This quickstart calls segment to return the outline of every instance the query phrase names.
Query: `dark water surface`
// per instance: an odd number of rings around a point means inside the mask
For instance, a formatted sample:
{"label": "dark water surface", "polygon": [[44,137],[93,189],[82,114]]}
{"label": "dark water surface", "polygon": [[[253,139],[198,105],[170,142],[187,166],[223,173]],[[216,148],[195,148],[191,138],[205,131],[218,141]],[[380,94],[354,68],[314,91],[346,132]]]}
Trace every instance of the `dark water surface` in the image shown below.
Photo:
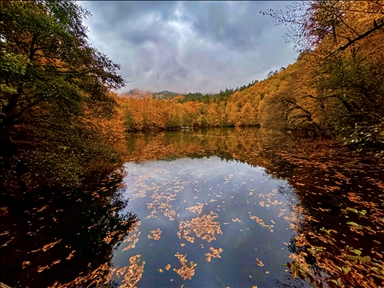
{"label": "dark water surface", "polygon": [[0,256],[1,260],[0,282],[17,287],[145,287],[312,287],[384,287],[384,161],[374,157],[368,157],[338,146],[328,141],[303,141],[284,135],[269,134],[255,129],[214,129],[203,131],[165,132],[154,134],[127,134],[125,175],[122,179],[123,187],[107,189],[102,186],[85,194],[67,196],[59,191],[50,191],[1,206]]}
{"label": "dark water surface", "polygon": [[[122,244],[113,259],[113,265],[120,266],[128,264],[128,258],[138,254],[145,263],[143,277],[137,286],[178,287],[184,284],[188,287],[251,287],[255,284],[259,287],[276,287],[284,283],[292,283],[288,269],[280,265],[290,261],[287,245],[296,233],[290,228],[291,206],[295,200],[291,194],[282,195],[291,189],[287,181],[271,178],[262,168],[232,160],[228,161],[213,157],[197,159],[184,158],[171,161],[155,161],[140,163],[128,163],[124,166],[129,175],[124,180],[127,187],[125,194],[130,200],[129,208],[142,219],[137,229],[140,234],[135,248],[123,253],[124,248],[132,242],[130,237],[127,244]],[[177,255],[186,261],[183,266]],[[159,236],[153,238],[153,233]],[[168,263],[171,268],[167,270]]]}
{"label": "dark water surface", "polygon": [[[382,161],[377,158],[369,158],[326,141],[300,141],[291,137],[272,137],[254,129],[243,129],[217,130],[192,132],[166,132],[152,135],[132,134],[126,138],[131,152],[125,167],[128,174],[125,178],[126,188],[123,194],[130,199],[129,208],[141,218],[134,235],[126,240],[116,252],[112,262],[117,267],[128,265],[129,259],[140,260],[133,267],[140,267],[135,279],[141,279],[135,283],[140,287],[156,286],[165,287],[304,287],[384,287],[383,245],[384,237],[384,175]],[[122,277],[115,277],[116,283],[132,283]]]}

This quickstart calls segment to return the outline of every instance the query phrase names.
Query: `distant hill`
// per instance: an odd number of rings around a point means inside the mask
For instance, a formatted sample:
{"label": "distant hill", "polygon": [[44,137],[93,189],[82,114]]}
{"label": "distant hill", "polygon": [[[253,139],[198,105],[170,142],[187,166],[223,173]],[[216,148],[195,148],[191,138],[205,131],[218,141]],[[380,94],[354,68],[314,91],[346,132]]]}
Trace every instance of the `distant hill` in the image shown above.
{"label": "distant hill", "polygon": [[138,89],[134,89],[127,92],[125,92],[118,94],[119,97],[130,98],[136,99],[151,98],[152,96],[152,92],[146,91],[142,91]]}
{"label": "distant hill", "polygon": [[185,94],[177,93],[171,91],[163,90],[165,91],[156,92],[152,93],[152,97],[155,99],[168,99],[173,98],[177,96],[183,95]]}

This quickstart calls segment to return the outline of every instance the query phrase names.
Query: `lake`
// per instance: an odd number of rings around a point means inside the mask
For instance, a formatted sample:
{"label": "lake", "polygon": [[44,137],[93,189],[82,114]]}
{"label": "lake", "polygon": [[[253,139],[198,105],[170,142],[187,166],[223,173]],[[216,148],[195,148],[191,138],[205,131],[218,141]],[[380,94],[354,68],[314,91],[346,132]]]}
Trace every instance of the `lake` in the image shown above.
{"label": "lake", "polygon": [[374,159],[365,159],[348,151],[336,151],[326,143],[300,142],[288,137],[271,137],[261,134],[255,129],[221,129],[201,131],[165,132],[157,134],[130,134],[127,141],[131,152],[124,167],[126,172],[124,195],[130,199],[128,208],[140,218],[134,232],[121,244],[112,261],[114,266],[119,267],[124,273],[134,266],[135,272],[128,273],[129,277],[113,277],[117,284],[136,285],[140,287],[307,287],[315,285],[374,287],[382,285],[383,277],[383,184],[384,176],[382,168]]}
{"label": "lake", "polygon": [[[28,207],[25,211],[36,211],[22,218],[24,228],[9,228],[8,235],[14,235],[15,240],[4,242],[2,260],[9,263],[6,273],[0,272],[2,282],[23,288],[27,282],[32,287],[69,287],[104,283],[105,287],[310,287],[384,287],[384,168],[382,159],[365,156],[329,141],[313,141],[296,139],[290,135],[276,135],[254,128],[237,128],[151,133],[131,133],[126,136],[127,147],[124,169],[110,190],[103,188],[89,193],[89,200],[71,196],[76,204],[49,202],[53,199],[40,199],[39,209]],[[63,215],[52,224],[52,212],[61,210]],[[51,203],[48,214],[44,201]],[[73,210],[67,212],[69,205],[76,205]],[[9,275],[11,268],[15,276]]]}
{"label": "lake", "polygon": [[[140,256],[141,261],[145,262],[142,278],[137,285],[144,287],[154,286],[161,287],[178,287],[182,285],[198,287],[250,287],[254,285],[261,287],[277,286],[290,280],[288,270],[280,265],[289,261],[289,253],[288,244],[295,234],[288,221],[292,216],[292,193],[284,195],[291,188],[287,182],[272,178],[261,168],[232,160],[228,161],[213,156],[197,159],[183,158],[169,161],[165,160],[137,163],[128,163],[124,166],[129,175],[124,180],[127,186],[125,194],[130,200],[129,209],[141,218],[134,235],[137,239],[128,238],[127,244],[123,243],[117,251],[113,260],[114,265],[123,266],[128,263],[128,258]],[[133,241],[137,241],[135,247],[123,252]]]}

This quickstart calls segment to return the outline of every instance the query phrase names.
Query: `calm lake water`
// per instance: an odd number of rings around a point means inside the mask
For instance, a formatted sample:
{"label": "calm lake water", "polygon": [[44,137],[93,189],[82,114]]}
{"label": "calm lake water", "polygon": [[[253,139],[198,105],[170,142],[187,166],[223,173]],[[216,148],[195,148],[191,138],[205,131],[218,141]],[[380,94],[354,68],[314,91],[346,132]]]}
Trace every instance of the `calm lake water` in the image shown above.
{"label": "calm lake water", "polygon": [[19,202],[8,204],[8,209],[1,208],[2,230],[0,234],[0,282],[17,287],[171,287],[384,287],[384,162],[378,158],[364,156],[328,141],[304,141],[285,135],[270,134],[253,128],[243,129],[219,129],[141,134],[128,134],[126,138],[127,148],[123,174],[113,180],[119,187],[113,184],[103,185],[93,191],[80,191],[78,195],[67,195],[59,191],[43,191]]}
{"label": "calm lake water", "polygon": [[[168,161],[161,160],[138,163],[128,163],[124,166],[129,175],[124,180],[127,187],[124,194],[130,199],[129,209],[141,217],[134,236],[130,236],[117,250],[112,263],[117,266],[127,266],[129,258],[140,254],[140,261],[145,262],[142,278],[137,285],[143,287],[180,287],[181,285],[197,287],[277,287],[284,284],[294,284],[287,269],[280,265],[288,262],[290,252],[287,245],[295,235],[290,223],[292,206],[297,200],[292,192],[289,184],[283,180],[271,178],[262,167],[257,167],[233,160],[227,161],[214,156],[197,159],[185,158]],[[134,248],[124,251],[134,240],[136,243]]]}
{"label": "calm lake water", "polygon": [[203,131],[165,132],[157,134],[133,134],[126,137],[131,152],[124,167],[128,175],[123,179],[126,186],[123,193],[130,200],[128,208],[140,218],[134,231],[119,247],[112,260],[113,266],[120,267],[121,277],[113,276],[117,284],[145,287],[303,287],[317,286],[378,287],[383,285],[384,274],[383,257],[384,198],[383,169],[377,158],[369,159],[345,150],[335,150],[330,143],[300,142],[294,139],[264,136],[255,129],[204,130]]}

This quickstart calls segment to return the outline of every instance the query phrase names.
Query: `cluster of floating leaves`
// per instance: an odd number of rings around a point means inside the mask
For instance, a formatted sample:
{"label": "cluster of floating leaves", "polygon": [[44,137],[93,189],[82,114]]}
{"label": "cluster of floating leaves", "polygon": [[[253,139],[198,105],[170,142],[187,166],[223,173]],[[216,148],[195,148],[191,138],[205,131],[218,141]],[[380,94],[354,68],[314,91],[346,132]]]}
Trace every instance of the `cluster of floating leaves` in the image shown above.
{"label": "cluster of floating leaves", "polygon": [[[219,202],[218,198],[225,197],[225,193],[212,191],[212,196],[218,197],[204,200],[207,203],[196,202],[196,204],[185,208],[189,212],[200,215],[189,220],[180,219],[180,214],[176,214],[171,203],[175,203],[177,195],[183,188],[183,182],[177,180],[174,182],[161,181],[162,189],[154,183],[147,185],[146,197],[152,198],[152,201],[146,203],[146,208],[152,210],[146,219],[157,218],[159,213],[163,214],[168,220],[173,221],[179,218],[179,228],[177,232],[178,239],[184,239],[190,243],[194,243],[197,238],[209,242],[217,240],[217,235],[223,234],[218,219],[219,215],[212,211],[205,215],[201,215],[205,206],[209,203]],[[176,253],[175,256],[180,260],[182,267],[173,269],[183,280],[190,279],[195,275],[195,268],[196,264],[191,261],[187,266],[186,255]],[[277,189],[267,194],[255,194],[256,188],[249,190],[249,196],[258,197],[267,203],[266,208],[284,204],[280,201],[271,199],[277,195]],[[221,258],[222,248],[215,249],[214,247],[210,247],[209,252],[205,253],[206,258],[206,262],[211,262],[213,258]],[[266,227],[272,231],[273,225],[266,225],[263,220],[254,215],[249,217],[263,227]],[[147,238],[156,240],[160,239],[161,231],[159,228],[151,231]],[[170,263],[169,265],[157,269],[158,273],[163,273],[171,268]],[[216,208],[219,212],[221,207],[227,201],[221,200]],[[232,222],[241,224],[242,220],[237,217],[232,219]],[[212,187],[206,187],[207,195],[209,198]],[[202,195],[196,194],[190,198],[197,199]],[[147,181],[154,173],[147,173]],[[228,181],[234,177],[234,174],[229,174]],[[261,261],[258,262],[260,267],[265,266]],[[185,247],[186,243],[180,243],[180,247]],[[282,216],[288,209],[282,209]],[[199,193],[199,189],[194,188],[193,191]],[[134,230],[130,234],[135,238]],[[144,187],[146,183],[141,183],[140,186]],[[229,225],[229,222],[223,222],[224,225]],[[229,196],[232,200],[235,195]],[[241,182],[241,186],[247,182]],[[234,187],[240,186],[235,183]],[[206,248],[200,244],[202,249]],[[180,204],[185,203],[184,199]],[[247,204],[251,203],[247,200]],[[150,190],[153,193],[149,194]],[[153,169],[156,171],[160,169]],[[172,184],[167,187],[171,182]]]}
{"label": "cluster of floating leaves", "polygon": [[156,229],[151,231],[151,235],[150,233],[147,237],[148,239],[159,240],[161,238],[162,230],[161,232],[160,228],[158,228]]}
{"label": "cluster of floating leaves", "polygon": [[233,175],[232,173],[227,176],[229,177],[224,177],[225,182],[223,183],[225,184],[229,183],[231,178],[233,178],[234,174]]}
{"label": "cluster of floating leaves", "polygon": [[[314,149],[310,158],[306,156],[301,158],[289,153],[281,152],[277,154],[296,167],[289,181],[294,188],[301,192],[299,202],[305,202],[303,198],[320,198],[309,209],[302,206],[294,206],[292,211],[282,207],[277,216],[282,217],[289,222],[291,227],[297,234],[293,239],[293,244],[284,243],[295,248],[290,256],[291,262],[288,267],[294,277],[311,277],[315,280],[312,284],[318,284],[316,277],[324,279],[329,276],[328,284],[343,287],[378,287],[378,282],[384,280],[384,266],[382,249],[378,248],[382,245],[384,221],[383,209],[384,199],[372,198],[372,202],[354,191],[340,191],[344,184],[352,184],[352,178],[336,170],[338,165],[329,160],[324,160],[320,152]],[[202,220],[206,215],[187,221],[181,220],[177,234],[179,238],[194,244],[195,237],[199,237],[209,242],[215,240],[219,232],[207,233],[202,231],[215,231]],[[344,214],[346,221],[339,227],[348,231],[341,230],[332,225],[327,225],[314,211],[324,215],[335,213],[335,206],[329,205],[324,205],[321,198],[328,193],[335,193],[335,202],[340,200],[338,192],[343,193],[343,199],[356,204],[351,207],[340,207],[340,211]],[[276,170],[271,160],[258,158],[254,149],[257,145],[246,145],[253,149],[241,151],[235,147],[242,147],[236,144],[231,145],[220,145],[228,147],[231,155],[237,159]],[[170,220],[174,220],[176,215],[170,202],[174,200],[175,191],[170,191],[168,195],[154,195],[155,203],[147,204],[148,208],[153,210],[149,218],[154,218],[157,213],[162,213]],[[277,193],[275,189],[270,193],[264,194],[250,190],[248,196],[256,195],[260,198],[257,202],[260,207],[271,209],[279,205],[284,206],[283,202],[274,199]],[[275,224],[271,219],[271,224],[257,216],[250,215],[249,218],[261,226],[267,228],[272,232]],[[369,239],[374,244],[371,249],[364,248],[358,244],[364,242],[362,237],[368,235],[375,235],[375,239]],[[305,171],[308,167],[326,172],[320,181],[316,177],[310,178],[311,172]],[[200,216],[204,206],[201,202],[185,209]],[[384,191],[384,185],[381,180],[365,177],[380,191]],[[230,182],[235,175],[224,176],[224,185]],[[232,222],[236,223],[247,220],[232,217]],[[258,267],[263,267],[264,263],[256,257]],[[146,191],[150,191],[154,186],[147,185]],[[320,274],[315,275],[318,268],[322,269]],[[360,163],[351,166],[354,170]],[[205,200],[210,203],[217,199]],[[325,227],[319,230],[322,222]],[[176,153],[179,148],[171,150]],[[219,222],[215,221],[218,226],[221,231]],[[225,226],[231,223],[222,222]],[[223,208],[218,205],[217,210]],[[186,245],[181,243],[181,248]],[[235,139],[243,137],[232,137]],[[195,195],[193,199],[199,198]]]}
{"label": "cluster of floating leaves", "polygon": [[216,240],[216,234],[223,234],[220,225],[219,221],[213,221],[219,217],[217,213],[211,211],[209,214],[206,214],[199,217],[193,218],[189,221],[185,221],[181,220],[179,223],[179,227],[178,236],[180,240],[182,235],[189,243],[194,243],[195,238],[193,236],[189,236],[193,233],[197,237],[209,242]]}
{"label": "cluster of floating leaves", "polygon": [[207,263],[208,262],[211,262],[211,259],[214,258],[221,258],[220,254],[224,251],[223,250],[222,248],[216,249],[213,247],[208,248],[212,251],[205,254],[206,258]]}
{"label": "cluster of floating leaves", "polygon": [[155,188],[146,184],[145,181],[147,180],[147,176],[145,175],[141,175],[136,179],[135,179],[136,184],[135,185],[136,189],[135,190],[132,194],[132,199],[142,198],[146,197],[147,191],[150,191]]}
{"label": "cluster of floating leaves", "polygon": [[82,287],[87,284],[87,287],[94,286],[99,286],[103,284],[108,284],[111,280],[112,275],[114,271],[113,269],[110,269],[110,264],[108,263],[104,263],[95,269],[90,273],[84,276],[80,276],[73,280],[73,281],[63,284],[56,282],[51,286],[48,288],[63,288],[78,287]]}
{"label": "cluster of floating leaves", "polygon": [[141,255],[134,255],[129,258],[129,265],[114,270],[112,267],[111,271],[112,271],[119,277],[123,276],[122,285],[119,286],[119,288],[128,288],[137,287],[136,285],[141,279],[144,272],[145,261],[141,261]]}
{"label": "cluster of floating leaves", "polygon": [[262,207],[265,207],[269,209],[273,206],[282,205],[283,205],[283,202],[281,201],[275,200],[271,201],[272,197],[276,196],[277,192],[277,190],[275,189],[271,189],[273,190],[269,193],[264,194],[259,192],[258,197],[266,200],[266,202],[262,200],[263,201],[259,201],[259,205]]}
{"label": "cluster of floating leaves", "polygon": [[[299,159],[286,154],[284,158],[300,166],[302,171],[307,166],[318,169],[317,173],[323,173],[322,182],[316,179],[305,179],[305,173],[300,173],[295,180],[295,184],[302,192],[297,194],[302,204],[307,199],[318,199],[315,206],[309,209],[303,205],[293,207],[292,216],[283,218],[291,222],[291,226],[297,234],[292,245],[297,246],[289,257],[293,260],[287,264],[292,276],[309,279],[310,283],[316,287],[328,286],[333,287],[384,287],[384,256],[382,252],[384,233],[384,223],[383,196],[384,186],[381,180],[364,175],[371,173],[378,175],[383,172],[369,172],[371,168],[360,162],[346,166],[341,171],[336,162],[329,161],[323,164],[313,157],[307,157]],[[360,183],[357,188],[351,180],[358,177]],[[318,185],[323,182],[334,183],[338,186],[330,185]],[[338,199],[337,205],[328,199]],[[346,162],[350,162],[357,160],[347,158]],[[340,187],[347,187],[345,192]],[[334,218],[338,220],[324,221]]]}
{"label": "cluster of floating leaves", "polygon": [[[167,271],[170,270],[171,266],[172,265],[168,264],[163,268]],[[158,271],[159,273],[163,273],[165,271],[161,268],[159,268]]]}
{"label": "cluster of floating leaves", "polygon": [[198,265],[192,261],[189,262],[189,266],[188,263],[188,262],[186,258],[186,254],[181,254],[177,252],[174,256],[178,258],[182,266],[179,268],[178,269],[174,268],[173,269],[183,280],[190,279],[194,276],[195,272],[195,267]]}
{"label": "cluster of floating leaves", "polygon": [[125,247],[124,247],[122,251],[126,251],[130,249],[134,249],[135,248],[141,234],[141,232],[138,227],[141,225],[141,222],[139,221],[135,223],[131,231],[123,242],[127,243],[129,244]]}
{"label": "cluster of floating leaves", "polygon": [[104,237],[103,241],[107,244],[108,244],[112,241],[113,241],[114,238],[112,238],[116,235],[118,235],[118,240],[121,240],[125,235],[123,234],[119,231],[114,231],[110,233],[105,237]]}
{"label": "cluster of floating leaves", "polygon": [[[272,233],[273,231],[274,225],[269,225],[265,224],[263,220],[260,218],[256,216],[250,215],[249,218],[256,221],[260,226],[268,228]],[[273,223],[272,221],[274,220],[271,220],[272,224]]]}
{"label": "cluster of floating leaves", "polygon": [[177,185],[173,187],[169,187],[165,192],[159,193],[156,189],[150,197],[154,200],[151,202],[146,204],[148,209],[152,209],[151,213],[145,219],[156,218],[158,213],[161,213],[171,221],[174,221],[176,213],[173,207],[170,203],[171,202],[175,200],[176,194],[180,192],[183,188],[183,186],[181,185]]}
{"label": "cluster of floating leaves", "polygon": [[191,212],[194,213],[199,214],[197,215],[201,214],[204,206],[204,203],[197,203],[197,205],[188,207],[186,209]]}
{"label": "cluster of floating leaves", "polygon": [[[61,239],[58,240],[45,245],[41,248],[42,251],[45,252],[52,248],[57,244],[61,242]],[[38,252],[40,249],[36,249],[38,250],[34,250],[30,251],[33,252],[31,253]]]}
{"label": "cluster of floating leaves", "polygon": [[[62,261],[59,259],[54,261],[49,265],[39,266],[38,267],[37,272],[40,273],[47,269],[49,269],[53,266],[60,263]],[[23,268],[24,267],[30,264],[30,262],[28,261],[26,261],[22,263]]]}

